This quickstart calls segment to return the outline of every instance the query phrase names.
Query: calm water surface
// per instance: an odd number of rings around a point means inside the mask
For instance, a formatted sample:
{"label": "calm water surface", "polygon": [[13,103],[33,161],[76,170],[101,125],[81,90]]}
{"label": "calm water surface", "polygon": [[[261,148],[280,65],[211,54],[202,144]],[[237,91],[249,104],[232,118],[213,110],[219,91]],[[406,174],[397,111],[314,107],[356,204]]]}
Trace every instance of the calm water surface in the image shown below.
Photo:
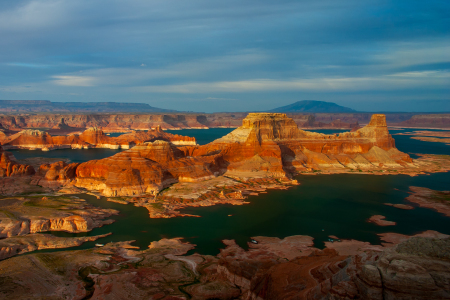
{"label": "calm water surface", "polygon": [[177,134],[187,136],[195,137],[198,144],[200,145],[204,145],[209,143],[229,133],[235,129],[236,128],[213,128],[209,129],[192,129],[172,130],[168,130],[166,131],[173,134]]}
{"label": "calm water surface", "polygon": [[[88,233],[74,234],[54,232],[57,236],[89,236],[112,232],[114,234],[97,241],[99,244],[114,241],[137,240],[134,244],[144,249],[153,241],[163,238],[183,237],[197,246],[194,252],[216,255],[219,248],[223,248],[222,239],[235,239],[243,248],[251,236],[276,236],[282,238],[292,235],[309,235],[314,237],[316,246],[321,247],[329,235],[336,235],[341,238],[368,241],[374,244],[381,243],[376,233],[395,232],[409,235],[426,230],[435,230],[450,235],[450,219],[432,210],[418,207],[412,210],[403,210],[384,205],[384,203],[408,203],[406,199],[409,186],[419,186],[439,190],[450,190],[450,172],[413,177],[401,175],[384,176],[351,174],[321,175],[303,175],[296,177],[301,184],[288,190],[272,190],[268,193],[248,197],[250,204],[241,206],[223,205],[186,209],[182,212],[199,215],[201,218],[150,219],[145,208],[108,202],[104,198],[98,199],[88,195],[77,195],[102,208],[113,208],[120,211],[120,215],[114,217],[115,223],[94,230]],[[450,147],[444,144],[423,142],[412,139],[408,136],[394,135],[399,150],[411,153],[425,153],[450,154]],[[203,130],[178,130],[178,134],[194,136],[203,144],[220,137],[234,129],[221,129]],[[382,227],[365,221],[374,214],[384,215],[388,220],[397,222],[396,226]],[[91,248],[96,242],[89,242],[75,249]],[[342,132],[341,130],[318,130],[326,134]],[[87,154],[90,150],[103,150],[101,149],[82,150]],[[403,131],[397,130],[390,133],[397,133]]]}

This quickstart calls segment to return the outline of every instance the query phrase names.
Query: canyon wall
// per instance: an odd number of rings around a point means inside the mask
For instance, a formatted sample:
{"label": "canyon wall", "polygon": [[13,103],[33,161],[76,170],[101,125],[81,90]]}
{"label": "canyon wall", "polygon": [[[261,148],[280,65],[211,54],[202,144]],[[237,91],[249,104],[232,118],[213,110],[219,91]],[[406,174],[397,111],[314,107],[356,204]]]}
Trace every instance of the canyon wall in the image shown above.
{"label": "canyon wall", "polygon": [[450,114],[427,114],[425,115],[417,115],[411,117],[413,118],[403,121],[398,125],[406,127],[429,128],[450,128]]}
{"label": "canyon wall", "polygon": [[142,131],[136,132],[136,131],[116,137],[111,137],[107,135],[100,129],[95,127],[89,128],[82,133],[59,136],[53,136],[46,132],[38,130],[24,130],[9,136],[5,134],[0,136],[0,142],[4,150],[13,149],[40,149],[45,151],[64,148],[83,149],[91,148],[128,149],[135,145],[150,141],[159,140],[164,140],[179,145],[196,145],[195,138],[172,134],[163,131],[159,125],[154,130]]}
{"label": "canyon wall", "polygon": [[[31,128],[36,129],[43,128],[55,130],[63,129],[77,131],[90,127],[96,127],[101,129],[105,132],[120,132],[134,130],[147,130],[159,126],[163,129],[201,128],[222,127],[239,127],[248,113],[225,113],[203,114],[188,113],[168,114],[138,114],[122,113],[108,114],[104,113],[74,114],[58,114],[45,113],[41,114],[0,114],[0,129],[16,131]],[[370,120],[372,113],[326,113],[304,114],[295,113],[287,115],[301,128],[334,128],[351,129],[360,124],[367,124]],[[385,116],[389,125],[399,125],[407,127],[423,127],[450,128],[450,114],[442,114],[422,115],[411,113],[390,113]]]}

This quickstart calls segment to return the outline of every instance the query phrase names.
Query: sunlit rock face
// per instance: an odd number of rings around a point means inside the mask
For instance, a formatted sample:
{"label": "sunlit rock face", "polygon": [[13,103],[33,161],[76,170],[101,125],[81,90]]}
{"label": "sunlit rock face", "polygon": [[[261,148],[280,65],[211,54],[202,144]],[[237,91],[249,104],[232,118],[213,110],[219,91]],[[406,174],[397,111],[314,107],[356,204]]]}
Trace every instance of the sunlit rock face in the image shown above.
{"label": "sunlit rock face", "polygon": [[105,195],[123,195],[156,194],[162,189],[175,182],[183,181],[190,182],[208,179],[225,173],[237,177],[289,177],[297,172],[314,170],[371,169],[404,167],[412,162],[409,156],[397,150],[393,139],[387,130],[385,115],[373,115],[371,122],[365,127],[358,130],[337,135],[328,135],[300,130],[292,119],[281,113],[252,113],[245,118],[242,126],[223,137],[203,146],[186,146],[180,147],[165,141],[158,141],[142,144],[108,158],[84,163],[78,166],[76,173],[77,186],[101,191]]}
{"label": "sunlit rock face", "polygon": [[[266,170],[278,174],[285,172],[293,172],[307,168],[317,168],[330,167],[341,168],[345,167],[356,168],[368,168],[377,167],[381,164],[394,166],[403,165],[412,161],[408,155],[400,152],[395,147],[395,143],[387,128],[385,116],[379,114],[373,115],[370,124],[356,131],[343,133],[336,135],[329,135],[301,130],[297,126],[295,122],[284,114],[253,113],[243,120],[243,125],[224,137],[215,141],[206,147],[224,149],[224,159],[233,163],[227,168],[245,171],[252,171],[248,168],[257,169],[259,164]],[[246,161],[251,162],[245,165],[241,162]]]}
{"label": "sunlit rock face", "polygon": [[24,176],[36,174],[33,167],[29,165],[17,163],[12,153],[7,152],[3,151],[0,146],[0,177]]}
{"label": "sunlit rock face", "polygon": [[155,194],[165,187],[172,183],[179,181],[193,181],[206,179],[214,177],[214,170],[217,163],[218,155],[210,155],[202,157],[189,157],[173,145],[165,141],[154,141],[156,142],[139,145],[110,157],[100,160],[95,160],[83,163],[76,170],[77,179],[76,186],[97,190],[102,190],[103,194],[110,196],[122,195]]}
{"label": "sunlit rock face", "polygon": [[67,148],[80,149],[95,148],[124,149],[128,149],[138,144],[156,140],[164,140],[179,145],[196,145],[195,138],[172,134],[165,132],[158,126],[155,130],[142,131],[138,132],[136,131],[116,137],[111,137],[105,134],[100,128],[94,127],[88,128],[83,132],[60,136],[53,136],[46,132],[38,130],[24,130],[10,136],[0,135],[0,141],[5,149],[40,149],[44,151]]}

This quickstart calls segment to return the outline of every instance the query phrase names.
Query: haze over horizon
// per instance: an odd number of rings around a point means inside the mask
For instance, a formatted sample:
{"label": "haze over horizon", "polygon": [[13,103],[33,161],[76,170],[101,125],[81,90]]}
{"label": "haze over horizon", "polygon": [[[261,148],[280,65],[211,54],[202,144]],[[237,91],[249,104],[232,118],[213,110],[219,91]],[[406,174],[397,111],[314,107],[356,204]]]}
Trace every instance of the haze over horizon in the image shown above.
{"label": "haze over horizon", "polygon": [[328,0],[318,1],[229,1],[225,2],[197,0],[187,2],[171,1],[105,1],[20,0],[0,2],[0,100],[47,100],[59,102],[106,102],[138,102],[165,109],[206,112],[267,110],[308,99],[332,102],[361,111],[394,111],[429,112],[450,111],[450,1],[379,1],[375,2],[347,0],[337,2]]}

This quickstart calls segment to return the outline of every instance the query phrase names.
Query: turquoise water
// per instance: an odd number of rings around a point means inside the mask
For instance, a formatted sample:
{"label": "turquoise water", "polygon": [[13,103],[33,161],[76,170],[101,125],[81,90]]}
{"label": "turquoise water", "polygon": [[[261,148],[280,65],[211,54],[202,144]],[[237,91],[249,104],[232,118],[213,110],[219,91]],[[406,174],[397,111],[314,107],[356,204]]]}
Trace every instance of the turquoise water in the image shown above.
{"label": "turquoise water", "polygon": [[[323,247],[323,242],[327,240],[329,235],[335,235],[344,239],[356,239],[377,244],[381,243],[376,233],[395,232],[411,235],[426,230],[435,230],[450,235],[450,219],[432,210],[418,207],[406,201],[409,186],[419,186],[439,190],[449,190],[450,172],[412,177],[403,175],[390,175],[386,176],[351,174],[319,175],[301,175],[297,177],[301,184],[287,190],[272,190],[268,193],[248,197],[250,204],[241,206],[223,205],[185,209],[183,212],[202,216],[198,218],[189,217],[168,219],[150,219],[145,208],[108,202],[104,198],[98,199],[88,195],[78,195],[96,206],[120,210],[120,215],[112,217],[117,222],[82,234],[74,234],[55,232],[58,236],[89,236],[112,232],[114,234],[97,241],[99,244],[114,241],[137,240],[134,244],[144,249],[153,241],[165,238],[184,237],[185,240],[197,245],[195,252],[214,255],[218,253],[218,249],[223,248],[222,239],[235,239],[243,248],[251,236],[276,236],[281,238],[292,235],[313,235],[317,247]],[[413,140],[406,136],[395,135],[398,149],[431,153],[450,154],[450,146],[437,143],[429,143]],[[365,221],[374,214],[385,215],[387,220],[398,222],[396,226],[382,227]],[[403,203],[415,206],[414,210],[403,210],[384,205],[384,203]],[[192,136],[206,135],[205,140],[216,139],[209,130],[190,130]],[[90,242],[75,249],[91,248],[96,242]]]}
{"label": "turquoise water", "polygon": [[187,136],[194,137],[195,137],[198,144],[200,145],[204,145],[209,143],[229,133],[235,129],[236,128],[212,128],[210,129],[193,129],[171,130],[165,130],[169,133]]}

